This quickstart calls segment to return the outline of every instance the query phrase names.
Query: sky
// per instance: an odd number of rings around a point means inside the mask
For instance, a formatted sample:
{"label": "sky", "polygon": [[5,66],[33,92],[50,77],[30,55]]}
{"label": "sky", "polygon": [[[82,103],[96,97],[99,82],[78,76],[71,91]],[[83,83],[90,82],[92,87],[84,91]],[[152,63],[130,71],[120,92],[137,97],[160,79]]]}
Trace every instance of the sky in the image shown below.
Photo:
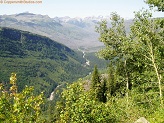
{"label": "sky", "polygon": [[[89,16],[100,16],[98,15],[105,16],[109,16],[111,12],[117,12],[121,17],[128,18],[134,18],[134,11],[138,11],[144,8],[148,9],[149,8],[147,4],[144,3],[144,0],[38,0],[43,2],[39,4],[7,4],[3,2],[6,1],[14,1],[15,0],[11,0],[0,0],[0,15],[8,14],[6,15],[12,14],[16,14],[24,12],[28,12],[32,13],[37,14],[47,15],[53,18],[54,17],[58,16],[59,17],[69,16],[73,18],[76,17],[84,17],[82,18]],[[153,17],[164,17],[164,14],[161,12],[154,12],[153,10]],[[20,0],[18,1],[32,1],[33,0]],[[15,1],[17,1],[19,0],[16,0]]]}

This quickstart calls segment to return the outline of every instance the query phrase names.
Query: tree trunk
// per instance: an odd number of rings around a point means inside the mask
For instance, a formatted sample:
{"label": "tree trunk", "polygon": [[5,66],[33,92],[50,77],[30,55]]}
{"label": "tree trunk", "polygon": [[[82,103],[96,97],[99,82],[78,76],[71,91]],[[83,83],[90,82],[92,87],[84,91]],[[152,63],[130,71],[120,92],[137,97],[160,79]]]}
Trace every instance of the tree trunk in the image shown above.
{"label": "tree trunk", "polygon": [[154,56],[152,44],[150,46],[149,44],[150,51],[150,55],[152,63],[153,66],[157,77],[159,90],[160,98],[161,102],[161,106],[163,104],[163,100],[162,97],[163,99],[162,91],[161,80],[161,76],[158,71],[158,67],[156,63],[155,62],[155,56]]}
{"label": "tree trunk", "polygon": [[128,77],[126,63],[126,59],[124,62],[125,75],[126,81],[126,91],[127,103],[127,107],[128,109],[129,99],[128,101],[129,95],[129,81]]}

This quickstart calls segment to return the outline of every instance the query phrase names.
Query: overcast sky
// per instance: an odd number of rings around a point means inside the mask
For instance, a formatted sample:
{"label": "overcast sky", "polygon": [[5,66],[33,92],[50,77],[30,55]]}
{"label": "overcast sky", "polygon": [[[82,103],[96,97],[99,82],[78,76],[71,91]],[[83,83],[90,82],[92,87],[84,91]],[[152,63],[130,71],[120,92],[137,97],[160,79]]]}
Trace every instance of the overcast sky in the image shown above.
{"label": "overcast sky", "polygon": [[[9,14],[14,14],[18,13],[27,12],[38,14],[47,15],[51,17],[56,17],[56,16],[61,17],[65,16],[76,17],[97,16],[102,15],[102,16],[106,16],[110,15],[111,12],[116,12],[120,15],[125,18],[133,18],[134,16],[134,11],[138,11],[142,9],[143,8],[148,8],[148,5],[144,3],[144,0],[42,0],[42,3],[40,4],[9,4],[1,3],[0,6],[0,15]],[[157,12],[153,14],[155,18],[156,17],[164,17],[164,14],[162,13]],[[4,0],[0,0],[1,1],[6,1]],[[11,1],[13,0],[9,0]],[[24,0],[26,1],[28,0]]]}

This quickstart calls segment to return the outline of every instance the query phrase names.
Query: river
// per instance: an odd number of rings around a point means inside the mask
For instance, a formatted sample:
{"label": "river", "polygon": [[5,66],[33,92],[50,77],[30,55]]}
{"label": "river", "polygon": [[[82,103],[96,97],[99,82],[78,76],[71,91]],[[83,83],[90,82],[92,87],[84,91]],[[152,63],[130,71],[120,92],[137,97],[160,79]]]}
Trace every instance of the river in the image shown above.
{"label": "river", "polygon": [[[54,98],[54,96],[56,91],[59,87],[63,85],[64,84],[61,84],[59,85],[55,88],[53,92],[51,92],[50,97],[48,98],[51,102]],[[77,49],[83,53],[83,57],[85,60],[86,61],[84,66],[87,67],[85,66],[90,66],[90,62],[86,57],[85,51],[83,51],[79,49]],[[90,72],[89,75],[91,74]]]}

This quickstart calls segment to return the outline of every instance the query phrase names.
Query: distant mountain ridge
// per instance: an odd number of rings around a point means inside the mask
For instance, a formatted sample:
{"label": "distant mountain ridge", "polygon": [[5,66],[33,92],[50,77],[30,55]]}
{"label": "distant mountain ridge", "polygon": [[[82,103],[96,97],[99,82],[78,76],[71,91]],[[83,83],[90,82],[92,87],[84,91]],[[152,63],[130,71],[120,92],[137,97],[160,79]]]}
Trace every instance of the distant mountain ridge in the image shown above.
{"label": "distant mountain ridge", "polygon": [[[91,22],[86,22],[88,23],[81,21],[82,22],[75,20],[77,19],[71,19],[70,17],[69,21],[65,22],[63,18],[51,18],[46,15],[39,15],[31,13],[19,13],[21,14],[7,15],[1,15],[0,18],[0,26],[3,27],[11,27],[16,29],[20,29],[26,31],[30,31],[30,32],[45,36],[49,37],[50,38],[71,48],[76,49],[82,46],[83,47],[87,46],[90,47],[95,47],[90,43],[92,42],[96,45],[94,46],[98,46],[102,45],[98,40],[98,35],[94,30],[95,25]],[[84,27],[85,25],[85,29]]]}
{"label": "distant mountain ridge", "polygon": [[75,18],[71,18],[67,16],[65,17],[58,17],[50,18],[49,16],[45,15],[36,14],[25,12],[23,13],[16,14],[10,15],[1,15],[0,18],[0,26],[3,27],[11,27],[16,29],[20,29],[25,31],[29,31],[40,35],[46,36],[73,49],[77,49],[81,47],[84,48],[93,48],[103,46],[103,44],[102,43],[98,41],[99,34],[95,32],[95,27],[99,21],[110,18],[109,16],[105,17],[101,16],[95,17]]}

